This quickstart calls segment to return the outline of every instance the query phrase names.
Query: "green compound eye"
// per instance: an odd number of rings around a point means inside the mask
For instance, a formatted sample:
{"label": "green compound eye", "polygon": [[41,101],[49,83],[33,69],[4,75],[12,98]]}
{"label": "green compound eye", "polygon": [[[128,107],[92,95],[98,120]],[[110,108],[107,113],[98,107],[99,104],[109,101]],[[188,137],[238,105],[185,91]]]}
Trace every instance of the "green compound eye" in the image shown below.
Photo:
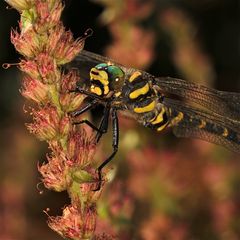
{"label": "green compound eye", "polygon": [[109,65],[105,63],[102,63],[95,66],[95,68],[99,70],[106,70],[106,69]]}
{"label": "green compound eye", "polygon": [[105,63],[102,63],[95,66],[95,68],[99,70],[106,71],[108,73],[109,79],[110,80],[116,80],[114,79],[118,78],[120,79],[124,77],[124,73],[122,69],[119,67],[114,65],[110,65]]}
{"label": "green compound eye", "polygon": [[108,76],[109,86],[111,90],[115,90],[122,86],[124,79],[125,75],[122,69],[119,67],[112,64],[106,63],[101,63],[97,65],[96,64],[95,68],[100,71],[104,71],[106,72]]}
{"label": "green compound eye", "polygon": [[113,65],[109,66],[108,66],[107,72],[108,72],[110,82],[112,80],[120,79],[119,80],[123,78],[124,77],[124,73],[121,68]]}

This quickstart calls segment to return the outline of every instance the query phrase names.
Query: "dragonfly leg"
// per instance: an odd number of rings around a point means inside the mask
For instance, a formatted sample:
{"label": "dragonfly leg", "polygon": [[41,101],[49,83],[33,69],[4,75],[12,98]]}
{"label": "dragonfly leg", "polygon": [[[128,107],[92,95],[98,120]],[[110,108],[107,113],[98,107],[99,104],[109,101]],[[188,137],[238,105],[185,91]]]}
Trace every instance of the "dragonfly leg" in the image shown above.
{"label": "dragonfly leg", "polygon": [[[98,127],[96,126],[88,120],[86,119],[76,122],[72,123],[75,125],[82,124],[86,124],[90,127],[97,132],[96,137],[95,135],[96,143],[99,142],[99,141],[103,134],[107,132],[108,127],[108,123],[110,108],[108,104],[104,109],[103,117],[102,118],[100,123]],[[91,103],[89,103],[85,106],[79,110],[76,111],[71,114],[72,117],[75,117],[80,115],[88,110],[89,110],[95,106],[97,102],[97,100],[96,100]]]}
{"label": "dragonfly leg", "polygon": [[[96,143],[98,143],[103,134],[107,132],[108,128],[109,119],[110,107],[108,104],[104,109],[104,113],[101,121],[99,127],[97,127],[89,121],[87,120],[83,120],[79,122],[79,124],[83,124],[84,123],[91,127],[93,129],[97,131],[97,133],[95,137],[96,141]],[[101,171],[103,167],[108,163],[106,161],[106,164],[105,161],[97,168],[98,178],[98,184],[96,189],[94,189],[94,191],[98,191],[101,187],[102,177]],[[111,159],[115,154],[111,157],[110,155]]]}
{"label": "dragonfly leg", "polygon": [[113,133],[112,142],[113,151],[111,155],[103,162],[102,163],[97,169],[99,181],[99,183],[97,187],[94,191],[98,191],[101,187],[102,181],[102,171],[105,166],[111,161],[117,152],[118,151],[119,137],[119,127],[117,113],[116,109],[113,109],[112,114],[112,128]]}
{"label": "dragonfly leg", "polygon": [[100,142],[99,141],[103,134],[107,132],[109,123],[109,122],[110,106],[106,106],[104,109],[103,117],[102,117],[99,127],[98,126],[99,131],[97,131],[96,138],[96,142]]}
{"label": "dragonfly leg", "polygon": [[74,122],[73,124],[75,125],[86,124],[87,125],[94,130],[98,132],[100,132],[100,131],[99,127],[96,126],[88,120],[87,119],[83,119],[85,120],[82,120],[78,122]]}

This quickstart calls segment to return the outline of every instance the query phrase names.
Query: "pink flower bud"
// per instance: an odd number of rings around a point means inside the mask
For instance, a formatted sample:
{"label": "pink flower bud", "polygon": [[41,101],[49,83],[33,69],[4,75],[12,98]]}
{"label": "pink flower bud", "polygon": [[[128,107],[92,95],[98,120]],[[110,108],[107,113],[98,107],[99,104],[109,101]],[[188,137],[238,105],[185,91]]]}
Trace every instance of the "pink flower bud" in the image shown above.
{"label": "pink flower bud", "polygon": [[34,119],[34,123],[30,124],[27,125],[28,129],[34,134],[41,140],[49,140],[56,139],[58,136],[59,131],[58,130],[59,126],[59,122],[60,120],[57,112],[55,107],[52,107],[48,106],[38,111],[33,109],[32,114]]}
{"label": "pink flower bud", "polygon": [[58,24],[59,24],[60,19],[63,8],[62,2],[58,0],[54,0],[50,1],[37,1],[36,6],[36,15],[38,16],[37,29],[37,30],[41,32],[46,31],[46,29],[49,29],[53,28]]}
{"label": "pink flower bud", "polygon": [[94,206],[91,207],[82,211],[81,208],[78,208],[74,206],[71,205],[66,207],[63,211],[63,215],[60,217],[50,217],[48,223],[49,226],[55,231],[59,233],[62,237],[75,240],[82,239],[91,239],[93,236],[96,225],[96,210]]}
{"label": "pink flower bud", "polygon": [[36,63],[38,66],[38,71],[41,77],[43,83],[52,83],[59,82],[60,78],[60,72],[57,66],[55,59],[47,53],[40,53],[36,58]]}
{"label": "pink flower bud", "polygon": [[40,44],[40,41],[42,41],[42,39],[39,39],[38,36],[33,29],[29,29],[23,33],[19,34],[16,30],[12,30],[11,33],[11,40],[17,51],[24,56],[28,58],[32,58],[38,55],[41,51],[42,44]]}
{"label": "pink flower bud", "polygon": [[61,104],[66,112],[72,112],[78,109],[81,105],[85,97],[84,95],[80,94],[66,93],[67,94],[61,94],[60,99]]}
{"label": "pink flower bud", "polygon": [[40,80],[41,79],[40,76],[38,69],[38,66],[36,62],[32,60],[21,60],[19,67],[20,67],[20,70],[24,72],[30,76],[31,78]]}
{"label": "pink flower bud", "polygon": [[[65,64],[69,62],[75,58],[79,52],[83,49],[85,41],[85,38],[79,38],[79,39],[74,41],[72,34],[70,31],[65,31],[60,35],[62,36],[57,35],[56,37],[60,38],[59,39],[57,44],[54,50],[54,54],[53,55],[56,60],[57,60],[57,64],[60,65]],[[51,41],[55,41],[58,39],[54,40],[54,39]]]}
{"label": "pink flower bud", "polygon": [[46,51],[52,54],[55,52],[58,47],[58,45],[60,41],[62,36],[64,35],[65,29],[62,23],[59,23],[54,29],[52,33],[51,35],[50,33],[48,40],[48,44],[46,46]]}
{"label": "pink flower bud", "polygon": [[22,60],[20,64],[20,69],[31,77],[31,78],[36,79],[42,82],[42,83],[49,84],[55,83],[60,81],[61,74],[60,73],[59,69],[58,69],[55,61],[52,57],[45,53],[42,53],[37,56],[36,56],[34,61],[32,60]]}
{"label": "pink flower bud", "polygon": [[42,103],[47,101],[46,100],[48,99],[48,86],[44,84],[37,80],[30,78],[32,77],[26,76],[23,79],[21,94],[28,99],[32,100],[38,103]]}
{"label": "pink flower bud", "polygon": [[58,152],[60,153],[56,156],[52,157],[47,157],[48,161],[48,163],[44,164],[43,165],[38,167],[39,172],[41,173],[43,178],[42,180],[46,188],[51,189],[52,189],[59,192],[65,190],[66,190],[66,186],[65,169],[65,164],[64,164],[66,161],[64,154],[62,152]]}

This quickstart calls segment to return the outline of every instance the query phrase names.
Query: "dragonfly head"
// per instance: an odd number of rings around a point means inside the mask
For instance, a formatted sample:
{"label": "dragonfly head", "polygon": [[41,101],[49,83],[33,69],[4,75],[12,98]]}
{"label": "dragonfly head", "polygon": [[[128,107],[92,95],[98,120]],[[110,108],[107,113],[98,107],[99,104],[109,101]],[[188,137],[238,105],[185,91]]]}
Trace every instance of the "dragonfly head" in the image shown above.
{"label": "dragonfly head", "polygon": [[123,84],[125,75],[123,71],[120,67],[116,66],[111,63],[102,63],[95,66],[95,67],[90,70],[90,80],[91,82],[90,91],[95,94],[99,96],[107,96],[110,92],[114,92],[115,93],[120,91]]}

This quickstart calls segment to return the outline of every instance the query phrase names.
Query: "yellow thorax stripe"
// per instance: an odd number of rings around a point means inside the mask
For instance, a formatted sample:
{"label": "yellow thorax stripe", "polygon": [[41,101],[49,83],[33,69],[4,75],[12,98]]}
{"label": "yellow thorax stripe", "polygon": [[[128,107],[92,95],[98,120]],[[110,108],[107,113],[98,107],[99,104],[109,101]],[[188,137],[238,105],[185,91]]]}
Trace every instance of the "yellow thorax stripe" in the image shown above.
{"label": "yellow thorax stripe", "polygon": [[138,96],[143,95],[147,93],[148,93],[149,89],[149,84],[147,83],[141,88],[137,89],[129,94],[129,97],[132,99],[136,99]]}
{"label": "yellow thorax stripe", "polygon": [[97,94],[95,95],[101,96],[102,95],[102,91],[101,88],[92,86],[90,89],[91,92]]}
{"label": "yellow thorax stripe", "polygon": [[[101,84],[105,85],[105,86],[109,84],[108,77],[108,76],[107,72],[99,70],[95,68],[91,68],[93,69],[90,72],[90,79],[93,80],[97,80],[101,82]],[[99,75],[96,75],[91,72],[92,71],[98,72]]]}
{"label": "yellow thorax stripe", "polygon": [[108,86],[104,86],[104,95],[107,95],[109,92],[109,87]]}
{"label": "yellow thorax stripe", "polygon": [[121,95],[121,91],[117,92],[114,94],[117,98],[118,97]]}
{"label": "yellow thorax stripe", "polygon": [[138,76],[142,75],[142,73],[138,71],[136,71],[130,76],[129,81],[129,82],[133,82]]}
{"label": "yellow thorax stripe", "polygon": [[142,107],[138,107],[134,108],[134,112],[139,113],[143,113],[152,111],[155,107],[155,101],[153,101],[147,105]]}

